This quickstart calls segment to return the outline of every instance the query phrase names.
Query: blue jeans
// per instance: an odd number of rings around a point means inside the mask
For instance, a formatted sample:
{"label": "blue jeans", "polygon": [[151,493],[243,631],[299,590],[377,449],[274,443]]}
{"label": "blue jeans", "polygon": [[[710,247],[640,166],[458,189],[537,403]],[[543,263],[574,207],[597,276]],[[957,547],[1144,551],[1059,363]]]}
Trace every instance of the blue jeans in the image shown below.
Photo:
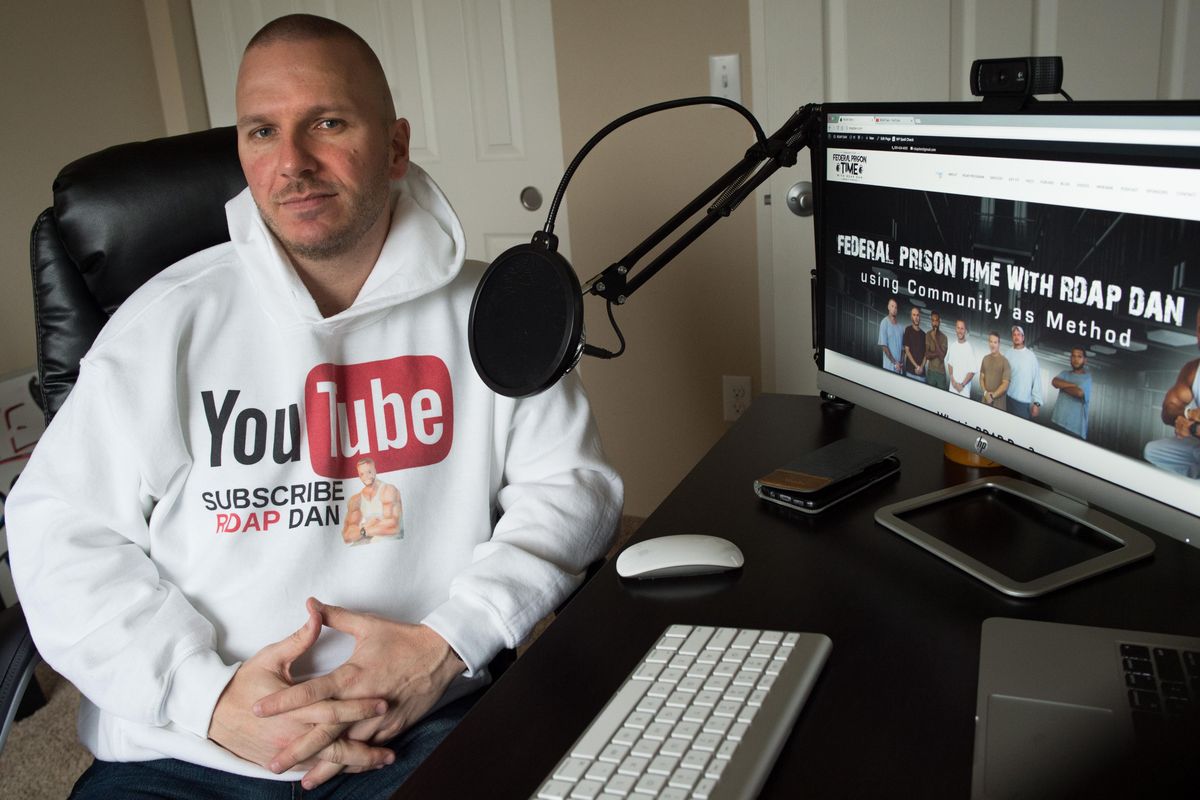
{"label": "blue jeans", "polygon": [[96,760],[77,782],[70,797],[74,800],[227,800],[291,800],[295,798],[351,800],[369,800],[388,798],[453,729],[481,694],[476,692],[438,710],[386,745],[398,755],[394,763],[381,769],[355,774],[340,774],[315,789],[304,790],[301,783],[245,777],[173,759],[138,762],[107,762]]}
{"label": "blue jeans", "polygon": [[1190,478],[1200,477],[1200,439],[1195,438],[1169,437],[1148,442],[1144,448],[1144,458],[1156,466]]}

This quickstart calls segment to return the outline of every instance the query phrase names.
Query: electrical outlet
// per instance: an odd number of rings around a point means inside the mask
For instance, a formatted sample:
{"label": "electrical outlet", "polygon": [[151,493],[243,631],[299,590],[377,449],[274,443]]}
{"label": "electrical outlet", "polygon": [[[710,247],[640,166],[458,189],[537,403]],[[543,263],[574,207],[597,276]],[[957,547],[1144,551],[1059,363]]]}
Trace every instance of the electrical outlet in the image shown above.
{"label": "electrical outlet", "polygon": [[726,375],[721,377],[723,382],[723,395],[724,421],[736,421],[749,406],[751,401],[751,381],[749,376],[730,376]]}

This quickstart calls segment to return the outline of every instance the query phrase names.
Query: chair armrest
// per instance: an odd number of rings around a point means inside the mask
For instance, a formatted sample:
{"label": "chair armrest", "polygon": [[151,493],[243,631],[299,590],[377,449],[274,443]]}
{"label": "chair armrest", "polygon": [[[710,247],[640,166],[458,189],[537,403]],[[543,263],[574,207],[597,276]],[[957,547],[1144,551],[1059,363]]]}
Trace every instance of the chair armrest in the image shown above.
{"label": "chair armrest", "polygon": [[33,676],[34,668],[40,659],[19,604],[0,610],[0,751],[2,751],[22,698]]}

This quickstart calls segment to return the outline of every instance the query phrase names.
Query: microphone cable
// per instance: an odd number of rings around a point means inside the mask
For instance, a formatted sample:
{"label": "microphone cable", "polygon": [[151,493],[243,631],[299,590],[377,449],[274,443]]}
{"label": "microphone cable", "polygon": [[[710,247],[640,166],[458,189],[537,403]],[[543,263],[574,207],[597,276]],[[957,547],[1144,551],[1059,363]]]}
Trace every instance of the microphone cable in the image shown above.
{"label": "microphone cable", "polygon": [[[570,181],[586,156],[606,137],[619,128],[635,120],[658,112],[696,105],[717,105],[732,109],[742,115],[752,127],[758,147],[765,152],[767,144],[764,130],[750,111],[740,104],[725,98],[713,96],[699,96],[655,103],[627,113],[609,123],[590,138],[575,156],[565,171],[548,210],[547,218],[542,232],[552,243],[553,231],[558,211]],[[625,352],[626,342],[614,315],[612,299],[606,302],[607,315],[620,344],[619,350],[611,351],[588,344],[583,345],[587,354],[604,359],[616,358]],[[747,169],[746,175],[752,174],[755,164]],[[726,194],[736,188],[736,184],[726,190]]]}
{"label": "microphone cable", "polygon": [[607,300],[606,303],[607,314],[612,328],[620,343],[620,347],[616,351],[612,351],[589,344],[583,344],[584,354],[603,359],[613,359],[619,357],[625,352],[626,346],[626,341],[615,318],[613,310],[614,304],[612,300]]}
{"label": "microphone cable", "polygon": [[550,206],[543,230],[546,235],[552,235],[556,217],[567,187],[573,175],[587,154],[603,139],[618,128],[630,122],[653,113],[683,107],[697,105],[719,105],[736,111],[744,117],[753,128],[757,145],[765,150],[766,144],[766,136],[761,126],[751,112],[740,104],[725,98],[710,96],[700,96],[656,103],[630,112],[611,122],[591,137],[576,155],[564,173]]}

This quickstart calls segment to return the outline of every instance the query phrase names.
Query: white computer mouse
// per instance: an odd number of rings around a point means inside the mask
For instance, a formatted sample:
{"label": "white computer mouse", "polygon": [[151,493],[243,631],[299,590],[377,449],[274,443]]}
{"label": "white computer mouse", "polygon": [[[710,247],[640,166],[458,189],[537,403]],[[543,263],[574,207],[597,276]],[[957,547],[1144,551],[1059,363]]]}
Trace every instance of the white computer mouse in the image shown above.
{"label": "white computer mouse", "polygon": [[659,537],[643,541],[626,548],[617,558],[616,566],[619,577],[641,579],[712,574],[742,567],[744,562],[743,554],[735,544],[723,538],[707,535],[684,534]]}

